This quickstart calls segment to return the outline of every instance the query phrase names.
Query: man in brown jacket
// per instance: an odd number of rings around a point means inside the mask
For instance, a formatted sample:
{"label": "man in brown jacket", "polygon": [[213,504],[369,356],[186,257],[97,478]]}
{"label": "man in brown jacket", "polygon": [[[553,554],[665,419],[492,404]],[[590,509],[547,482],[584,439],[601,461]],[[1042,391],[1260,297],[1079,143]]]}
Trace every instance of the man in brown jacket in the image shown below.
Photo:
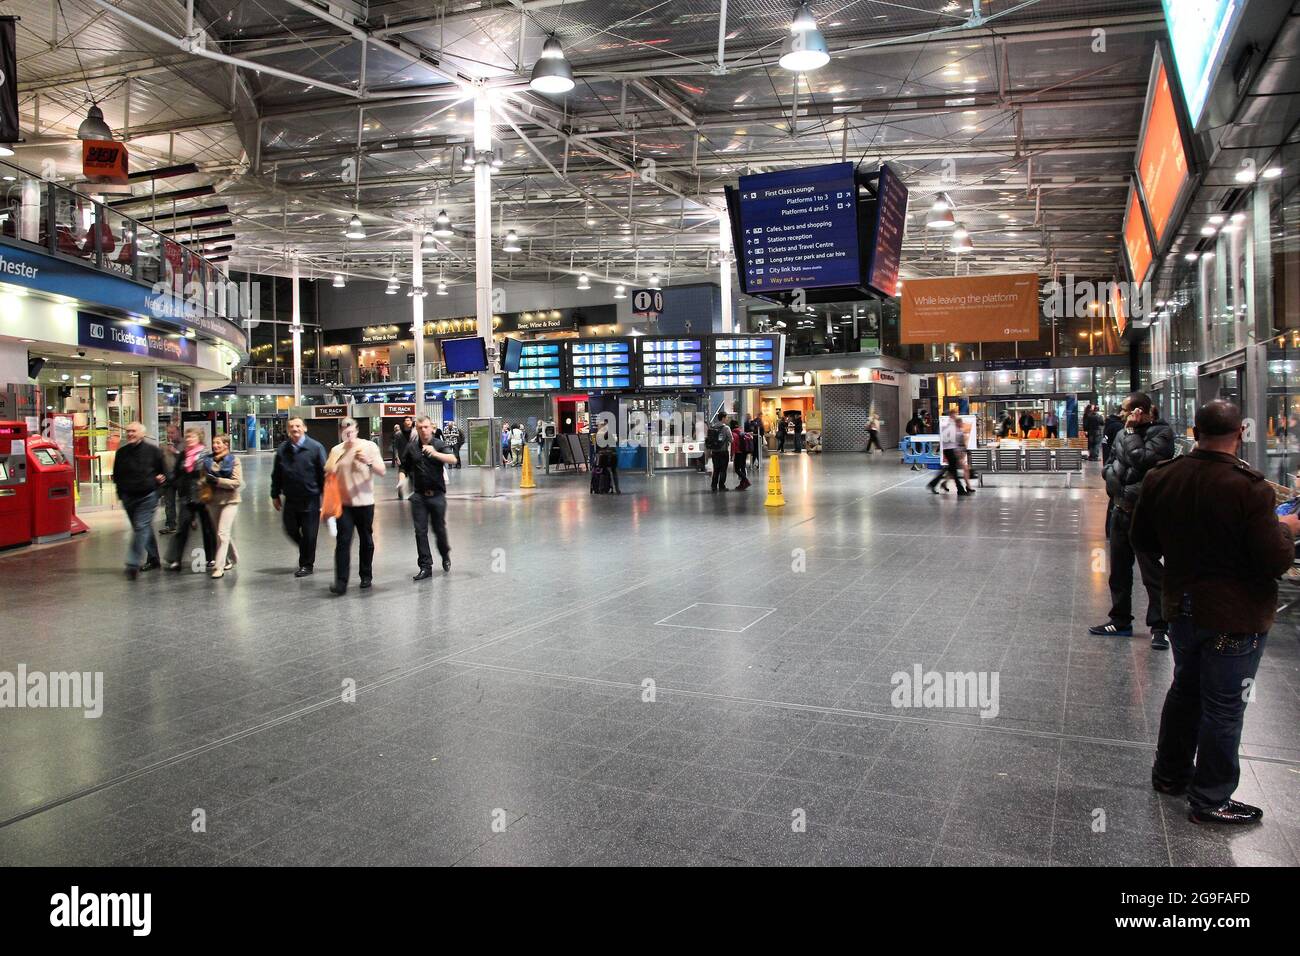
{"label": "man in brown jacket", "polygon": [[1190,821],[1198,823],[1251,824],[1262,819],[1262,810],[1230,799],[1240,779],[1238,755],[1246,703],[1253,695],[1254,679],[1275,614],[1277,595],[1276,579],[1292,565],[1300,517],[1276,515],[1274,494],[1264,477],[1235,456],[1243,431],[1240,408],[1224,400],[1202,405],[1195,416],[1196,449],[1189,454],[1157,465],[1145,476],[1132,521],[1131,540],[1135,551],[1164,558],[1163,607],[1173,645],[1174,675],[1162,712],[1152,783],[1157,792],[1188,796]]}

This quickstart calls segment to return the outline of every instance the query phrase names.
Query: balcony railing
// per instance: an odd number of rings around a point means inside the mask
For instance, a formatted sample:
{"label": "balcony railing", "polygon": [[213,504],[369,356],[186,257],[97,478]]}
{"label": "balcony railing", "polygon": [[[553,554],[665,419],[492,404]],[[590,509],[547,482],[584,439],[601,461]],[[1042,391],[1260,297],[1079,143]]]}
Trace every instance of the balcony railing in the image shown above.
{"label": "balcony railing", "polygon": [[[293,386],[293,371],[288,368],[270,368],[242,367],[235,372],[234,379],[238,384],[253,385]],[[302,385],[307,386],[315,386],[350,385],[348,373],[344,371],[308,369],[302,369]]]}
{"label": "balcony railing", "polygon": [[[357,368],[357,381],[358,385],[415,382],[415,366],[413,362],[402,365],[392,366],[385,370],[369,367]],[[445,366],[440,363],[424,363],[424,377],[426,381],[441,379],[447,377]]]}
{"label": "balcony railing", "polygon": [[154,287],[160,284],[177,298],[212,317],[225,317],[237,314],[228,301],[229,282],[216,265],[193,250],[128,217],[69,188],[44,179],[9,163],[0,162],[0,236],[39,248],[48,254],[77,260],[96,269]]}

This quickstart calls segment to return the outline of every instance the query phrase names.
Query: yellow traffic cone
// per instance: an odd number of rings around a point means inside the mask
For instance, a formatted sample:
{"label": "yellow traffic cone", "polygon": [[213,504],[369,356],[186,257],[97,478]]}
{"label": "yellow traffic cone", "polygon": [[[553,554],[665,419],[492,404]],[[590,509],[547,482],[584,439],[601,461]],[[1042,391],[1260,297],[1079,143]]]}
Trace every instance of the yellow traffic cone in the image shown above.
{"label": "yellow traffic cone", "polygon": [[537,487],[534,479],[531,461],[531,450],[526,445],[523,449],[521,479],[519,487],[522,489],[533,489]]}
{"label": "yellow traffic cone", "polygon": [[769,455],[769,462],[767,495],[764,506],[771,507],[777,507],[784,506],[785,500],[782,492],[782,488],[779,464],[779,455]]}

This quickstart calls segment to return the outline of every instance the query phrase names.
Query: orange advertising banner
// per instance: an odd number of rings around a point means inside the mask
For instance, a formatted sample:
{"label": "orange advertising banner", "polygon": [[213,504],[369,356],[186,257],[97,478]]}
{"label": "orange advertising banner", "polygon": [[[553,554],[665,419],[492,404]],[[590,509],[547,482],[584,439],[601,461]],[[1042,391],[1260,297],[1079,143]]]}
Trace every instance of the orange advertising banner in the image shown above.
{"label": "orange advertising banner", "polygon": [[110,183],[123,185],[128,183],[128,153],[125,145],[119,142],[86,140],[83,144],[83,174],[90,183]]}
{"label": "orange advertising banner", "polygon": [[1016,274],[906,280],[901,295],[901,344],[935,344],[959,342],[1038,340],[1039,334],[1039,282],[1037,273]]}
{"label": "orange advertising banner", "polygon": [[[1161,62],[1154,84],[1142,142],[1139,149],[1138,168],[1145,200],[1157,246],[1163,244],[1179,196],[1190,175],[1173,98],[1165,68]],[[1135,282],[1143,277],[1135,276]]]}

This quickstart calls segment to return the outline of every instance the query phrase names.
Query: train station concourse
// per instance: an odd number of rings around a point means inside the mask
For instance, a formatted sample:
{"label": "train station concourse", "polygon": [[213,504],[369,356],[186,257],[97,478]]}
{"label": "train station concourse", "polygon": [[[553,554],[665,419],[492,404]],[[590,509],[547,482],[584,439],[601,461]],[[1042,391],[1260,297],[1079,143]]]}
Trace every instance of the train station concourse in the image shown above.
{"label": "train station concourse", "polygon": [[[1300,863],[1300,45],[1300,7],[1271,0],[670,0],[184,0],[13,0],[0,10],[0,872],[24,921],[200,939],[175,894],[230,892],[334,908],[417,892],[403,867],[891,867],[903,914],[932,894],[1007,916],[1007,894],[1052,910],[1068,897],[1081,929],[1284,927],[1275,878]],[[376,880],[328,880],[324,866],[369,867]],[[972,882],[971,867],[999,867],[1000,880]]]}

